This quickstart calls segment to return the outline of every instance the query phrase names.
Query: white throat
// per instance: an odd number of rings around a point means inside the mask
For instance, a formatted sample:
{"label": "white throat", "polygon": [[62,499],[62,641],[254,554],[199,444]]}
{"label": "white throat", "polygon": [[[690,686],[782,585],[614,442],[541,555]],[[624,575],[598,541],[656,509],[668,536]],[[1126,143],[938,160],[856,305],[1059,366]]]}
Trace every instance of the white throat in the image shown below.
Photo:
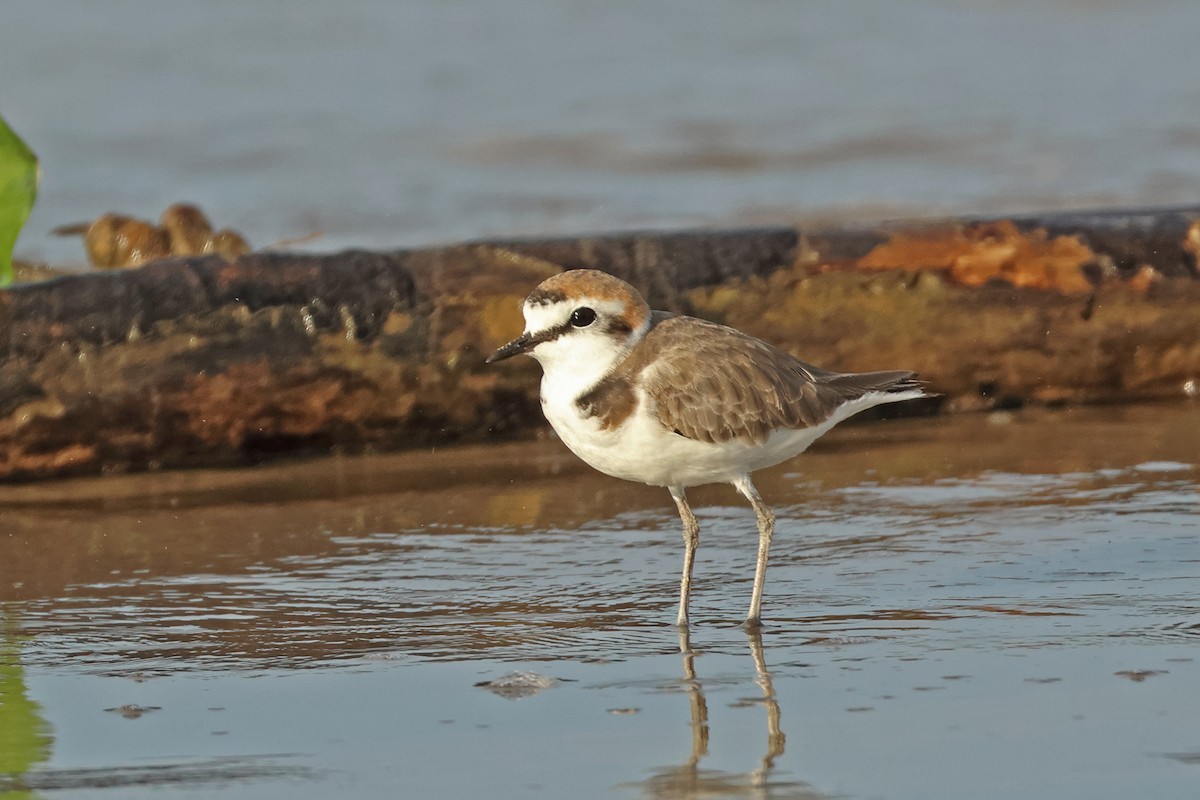
{"label": "white throat", "polygon": [[[601,327],[572,329],[552,340],[539,344],[531,354],[543,368],[542,395],[546,402],[573,402],[579,397],[594,387],[620,363],[632,347],[646,335],[650,322],[648,317],[639,329],[618,338]],[[541,306],[526,307],[527,332],[534,333],[559,325],[571,313],[565,302]],[[591,303],[600,311],[620,311],[620,307],[606,308],[604,303]]]}

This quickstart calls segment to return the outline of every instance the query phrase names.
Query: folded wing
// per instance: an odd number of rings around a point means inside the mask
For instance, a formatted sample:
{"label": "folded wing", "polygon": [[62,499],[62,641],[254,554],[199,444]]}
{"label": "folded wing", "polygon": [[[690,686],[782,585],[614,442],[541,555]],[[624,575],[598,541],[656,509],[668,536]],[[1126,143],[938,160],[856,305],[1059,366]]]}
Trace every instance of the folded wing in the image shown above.
{"label": "folded wing", "polygon": [[822,424],[843,404],[873,392],[892,393],[906,392],[920,388],[911,371],[837,374],[809,365],[781,350],[731,328],[688,317],[675,317],[657,324],[646,337],[646,360],[629,366],[640,371],[633,380],[640,383],[665,426],[684,437],[712,443],[741,439],[760,444],[774,431],[781,428],[798,429]]}

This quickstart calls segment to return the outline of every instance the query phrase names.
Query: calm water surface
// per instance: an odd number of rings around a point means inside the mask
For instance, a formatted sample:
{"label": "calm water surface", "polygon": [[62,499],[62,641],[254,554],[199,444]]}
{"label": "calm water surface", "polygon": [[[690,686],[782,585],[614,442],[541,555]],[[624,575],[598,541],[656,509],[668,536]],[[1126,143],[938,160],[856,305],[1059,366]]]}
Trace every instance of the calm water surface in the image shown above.
{"label": "calm water surface", "polygon": [[[1200,790],[1200,413],[1194,404],[901,421],[841,428],[795,462],[761,474],[760,487],[779,515],[761,639],[736,628],[749,598],[755,541],[753,516],[725,486],[693,491],[702,526],[690,640],[682,641],[671,624],[682,547],[667,493],[589,473],[554,441],[301,463],[253,470],[184,472],[0,488],[0,795],[18,797],[508,797],[1194,798]],[[476,684],[515,681],[544,686],[521,691]]]}

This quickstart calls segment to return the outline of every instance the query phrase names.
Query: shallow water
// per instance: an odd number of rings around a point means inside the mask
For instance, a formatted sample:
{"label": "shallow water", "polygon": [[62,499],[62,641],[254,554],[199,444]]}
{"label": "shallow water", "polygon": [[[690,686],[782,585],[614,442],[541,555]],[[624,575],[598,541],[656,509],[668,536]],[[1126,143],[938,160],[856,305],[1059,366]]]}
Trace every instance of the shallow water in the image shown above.
{"label": "shallow water", "polygon": [[1195,204],[1200,194],[1199,5],[1192,0],[908,0],[857,0],[821,5],[774,0],[641,3],[538,0],[499,4],[482,0],[292,0],[288,4],[221,1],[163,5],[139,0],[6,2],[0,10],[0,112],[42,157],[43,187],[16,254],[60,263],[83,260],[79,241],[52,238],[49,229],[115,210],[152,218],[179,199],[201,203],[219,226],[237,226],[256,247],[320,232],[305,248],[392,247],[491,235],[550,234],[701,224],[791,223],[798,217],[870,218],[927,213],[1007,213],[1075,206]]}
{"label": "shallow water", "polygon": [[[735,627],[749,598],[755,538],[752,514],[726,486],[692,491],[702,527],[690,639],[684,655],[672,619],[682,545],[666,491],[630,485],[589,472],[553,441],[307,462],[252,470],[180,472],[0,488],[0,631],[0,790],[49,797],[512,797],[1193,798],[1200,786],[1200,468],[1200,425],[1194,404],[936,418],[843,427],[793,463],[759,474],[758,486],[779,515],[760,640]],[[476,684],[523,680],[513,672],[539,676],[528,692]]]}

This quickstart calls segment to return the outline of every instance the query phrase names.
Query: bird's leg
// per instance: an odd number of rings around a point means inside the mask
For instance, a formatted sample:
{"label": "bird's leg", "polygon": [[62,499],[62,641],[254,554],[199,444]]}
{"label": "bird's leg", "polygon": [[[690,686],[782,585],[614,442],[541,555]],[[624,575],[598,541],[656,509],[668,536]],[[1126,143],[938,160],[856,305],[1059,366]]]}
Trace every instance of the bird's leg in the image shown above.
{"label": "bird's leg", "polygon": [[688,623],[688,610],[691,580],[695,553],[699,537],[699,530],[697,521],[687,502],[683,487],[669,487],[670,493],[676,504],[683,526],[683,536],[685,547],[683,569],[680,584],[680,600],[676,624],[681,627],[686,627]]}
{"label": "bird's leg", "polygon": [[768,750],[762,761],[762,771],[764,775],[773,767],[775,758],[784,753],[786,738],[781,729],[781,713],[773,685],[772,677],[766,665],[763,648],[761,630],[757,628],[747,631],[752,657],[754,661],[757,675],[756,680],[762,691],[764,702],[767,708],[768,724]]}
{"label": "bird's leg", "polygon": [[776,758],[784,754],[786,738],[781,729],[781,711],[775,692],[771,675],[766,665],[763,650],[761,630],[757,627],[746,630],[757,675],[756,680],[762,691],[764,704],[767,708],[768,740],[767,752],[762,759],[761,766],[751,773],[751,781],[753,786],[765,786],[774,767]]}
{"label": "bird's leg", "polygon": [[695,657],[697,653],[691,648],[689,629],[684,626],[678,628],[680,652],[683,656],[684,674],[684,684],[689,694],[691,709],[691,724],[693,740],[691,758],[688,763],[689,770],[695,770],[701,759],[708,754],[709,731],[708,710],[705,696],[702,685],[697,679],[695,668]]}
{"label": "bird's leg", "polygon": [[748,617],[745,624],[748,629],[758,628],[761,624],[761,603],[769,551],[775,520],[773,512],[765,505],[751,481],[749,475],[744,475],[733,482],[734,487],[752,504],[756,515],[759,535],[759,542],[754,584]]}

